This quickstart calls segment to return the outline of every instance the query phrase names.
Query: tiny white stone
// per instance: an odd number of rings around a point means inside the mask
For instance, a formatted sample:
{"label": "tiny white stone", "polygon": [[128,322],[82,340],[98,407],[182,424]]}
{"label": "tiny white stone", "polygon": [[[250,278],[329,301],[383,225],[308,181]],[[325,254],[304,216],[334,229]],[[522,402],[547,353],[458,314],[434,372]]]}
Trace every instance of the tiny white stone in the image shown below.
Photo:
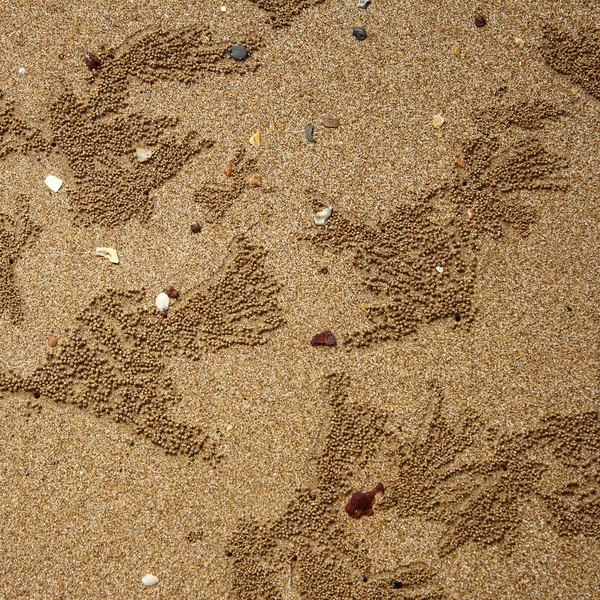
{"label": "tiny white stone", "polygon": [[144,162],[151,158],[151,157],[153,153],[151,150],[144,148],[136,148],[136,152],[137,160],[140,162]]}
{"label": "tiny white stone", "polygon": [[165,292],[161,292],[156,298],[156,306],[159,311],[163,312],[169,309],[169,297]]}
{"label": "tiny white stone", "polygon": [[221,6],[220,9],[222,12],[226,12],[227,9],[226,6]]}
{"label": "tiny white stone", "polygon": [[24,73],[25,75],[26,69],[25,67],[24,67],[20,67],[18,70],[19,74],[23,75]]}
{"label": "tiny white stone", "polygon": [[59,178],[52,175],[48,175],[44,181],[44,182],[52,191],[57,192],[59,191],[63,184],[63,180],[59,179]]}
{"label": "tiny white stone", "polygon": [[445,120],[442,116],[438,114],[433,117],[432,123],[434,128],[439,128],[444,124]]}
{"label": "tiny white stone", "polygon": [[525,45],[525,40],[519,37],[515,37],[514,40],[515,44],[522,50]]}
{"label": "tiny white stone", "polygon": [[443,273],[444,270],[443,267],[439,266],[436,266],[436,271],[437,269],[438,273]]}
{"label": "tiny white stone", "polygon": [[159,579],[155,576],[152,574],[146,574],[142,579],[142,583],[143,585],[148,587],[156,585],[159,583]]}
{"label": "tiny white stone", "polygon": [[327,206],[329,207],[325,207],[314,216],[314,220],[316,225],[321,225],[319,226],[325,225],[325,223],[332,214],[332,206]]}

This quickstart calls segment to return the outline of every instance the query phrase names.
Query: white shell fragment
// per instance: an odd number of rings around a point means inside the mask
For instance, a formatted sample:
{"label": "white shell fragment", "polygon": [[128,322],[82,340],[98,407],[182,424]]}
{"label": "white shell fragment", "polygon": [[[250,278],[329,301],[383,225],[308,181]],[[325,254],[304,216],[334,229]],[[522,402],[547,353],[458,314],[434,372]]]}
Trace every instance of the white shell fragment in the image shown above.
{"label": "white shell fragment", "polygon": [[143,585],[148,587],[157,585],[159,582],[159,580],[155,575],[151,574],[146,574],[142,579],[142,583]]}
{"label": "white shell fragment", "polygon": [[19,74],[23,75],[24,74],[26,73],[26,68],[24,67],[20,67],[18,70]]}
{"label": "white shell fragment", "polygon": [[150,159],[153,153],[151,150],[144,148],[140,147],[136,148],[136,156],[138,161],[140,162],[144,162]]}
{"label": "white shell fragment", "polygon": [[156,305],[157,309],[161,312],[167,311],[169,308],[169,296],[164,292],[160,292],[156,298]]}
{"label": "white shell fragment", "polygon": [[325,223],[332,214],[332,208],[333,207],[329,206],[322,209],[314,216],[315,224],[321,226],[325,225]]}
{"label": "white shell fragment", "polygon": [[220,9],[222,12],[226,12],[227,9],[226,6],[225,7],[224,5],[220,7]]}
{"label": "white shell fragment", "polygon": [[434,128],[439,128],[444,124],[445,120],[442,116],[438,114],[433,117],[432,124]]}
{"label": "white shell fragment", "polygon": [[443,267],[440,266],[436,266],[436,271],[439,273],[443,273],[444,271]]}
{"label": "white shell fragment", "polygon": [[96,255],[104,258],[108,258],[109,261],[114,264],[118,264],[119,260],[117,252],[114,248],[106,247],[100,247],[95,250]]}
{"label": "white shell fragment", "polygon": [[59,191],[63,184],[63,180],[59,179],[59,178],[52,175],[48,175],[44,181],[44,182],[52,191],[57,192]]}

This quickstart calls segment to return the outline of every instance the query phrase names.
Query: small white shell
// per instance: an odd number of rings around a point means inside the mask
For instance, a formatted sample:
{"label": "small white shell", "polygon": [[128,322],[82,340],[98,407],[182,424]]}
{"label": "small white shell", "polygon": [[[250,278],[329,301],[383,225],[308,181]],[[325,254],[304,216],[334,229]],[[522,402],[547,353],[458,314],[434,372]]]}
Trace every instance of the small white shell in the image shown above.
{"label": "small white shell", "polygon": [[59,178],[52,175],[48,175],[45,179],[44,182],[52,191],[57,192],[59,191],[63,184],[63,180],[59,179]]}
{"label": "small white shell", "polygon": [[439,266],[436,266],[436,271],[441,274],[441,273],[445,272],[444,271],[443,267]]}
{"label": "small white shell", "polygon": [[96,255],[101,257],[108,258],[109,261],[114,264],[118,264],[119,260],[117,252],[114,248],[106,247],[100,247],[95,250]]}
{"label": "small white shell", "polygon": [[153,154],[154,153],[150,150],[145,148],[138,147],[137,149],[136,147],[136,156],[138,161],[140,162],[144,162],[150,159]]}
{"label": "small white shell", "polygon": [[320,226],[325,225],[325,223],[332,213],[332,208],[333,207],[329,206],[324,208],[320,211],[314,216],[315,224]]}
{"label": "small white shell", "polygon": [[156,298],[156,306],[159,311],[163,312],[168,310],[169,308],[169,296],[164,292],[160,292]]}
{"label": "small white shell", "polygon": [[155,576],[152,574],[146,574],[142,579],[142,583],[143,585],[148,587],[156,585],[159,583],[159,579]]}

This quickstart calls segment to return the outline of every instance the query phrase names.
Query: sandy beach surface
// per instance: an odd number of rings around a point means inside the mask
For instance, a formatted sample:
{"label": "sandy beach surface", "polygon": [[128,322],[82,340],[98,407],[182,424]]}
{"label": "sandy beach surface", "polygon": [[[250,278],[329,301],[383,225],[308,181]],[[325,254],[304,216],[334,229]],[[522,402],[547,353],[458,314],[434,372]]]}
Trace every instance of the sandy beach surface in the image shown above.
{"label": "sandy beach surface", "polygon": [[[600,598],[599,250],[600,34],[595,0],[492,2],[375,0],[364,10],[352,0],[161,1],[131,0],[1,0],[0,41],[0,598],[54,599],[477,600]],[[371,490],[382,483],[371,513],[354,519],[344,510],[354,492]],[[156,310],[155,297],[170,285],[179,292],[166,312]],[[332,331],[336,345],[311,345],[313,335]],[[95,254],[98,246],[117,249],[118,265]],[[49,174],[64,181],[56,193],[43,184]],[[313,216],[329,205],[333,214],[319,227]],[[231,58],[233,45],[244,45],[245,60]],[[151,158],[140,163],[135,149],[148,150]],[[150,573],[159,580],[151,587],[141,582]],[[367,31],[362,41],[352,33],[356,26]]]}

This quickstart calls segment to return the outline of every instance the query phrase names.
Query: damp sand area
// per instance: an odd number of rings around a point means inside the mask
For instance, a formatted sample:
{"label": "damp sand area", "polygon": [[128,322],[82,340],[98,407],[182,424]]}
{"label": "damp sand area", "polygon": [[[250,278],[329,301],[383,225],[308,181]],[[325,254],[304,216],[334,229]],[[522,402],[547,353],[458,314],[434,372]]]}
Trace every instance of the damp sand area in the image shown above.
{"label": "damp sand area", "polygon": [[0,3],[0,381],[0,598],[52,599],[409,600],[595,599],[600,588],[599,245],[600,41],[595,2],[578,0],[469,5],[452,0],[440,6],[401,0],[253,0],[233,3],[20,1]]}

